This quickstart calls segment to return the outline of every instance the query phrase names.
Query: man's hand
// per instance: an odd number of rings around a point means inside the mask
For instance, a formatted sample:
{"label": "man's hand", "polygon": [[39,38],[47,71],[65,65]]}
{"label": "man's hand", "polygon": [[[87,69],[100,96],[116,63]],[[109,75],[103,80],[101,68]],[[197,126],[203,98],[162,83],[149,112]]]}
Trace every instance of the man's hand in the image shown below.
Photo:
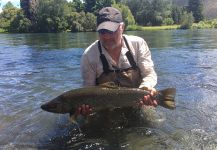
{"label": "man's hand", "polygon": [[77,109],[75,113],[75,115],[78,115],[76,116],[81,115],[82,115],[86,117],[87,116],[92,113],[93,109],[91,106],[84,104],[79,107]]}
{"label": "man's hand", "polygon": [[157,90],[155,88],[147,87],[142,87],[141,89],[145,90],[150,92],[150,95],[143,96],[145,97],[143,99],[139,101],[139,106],[147,105],[148,106],[152,106],[156,107],[158,105],[158,101],[154,99],[153,99],[156,94],[157,94]]}

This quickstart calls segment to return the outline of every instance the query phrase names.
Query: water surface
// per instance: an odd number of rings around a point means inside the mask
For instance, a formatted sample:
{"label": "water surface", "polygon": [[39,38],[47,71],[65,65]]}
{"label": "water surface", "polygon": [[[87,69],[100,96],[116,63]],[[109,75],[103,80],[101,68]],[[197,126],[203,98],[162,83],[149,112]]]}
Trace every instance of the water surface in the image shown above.
{"label": "water surface", "polygon": [[111,130],[102,137],[85,135],[78,132],[77,128],[68,122],[68,115],[53,114],[41,110],[39,106],[65,91],[75,88],[81,87],[82,83],[80,72],[80,58],[84,50],[89,44],[97,39],[97,33],[71,33],[49,34],[0,34],[0,142],[0,149],[7,149],[98,149],[189,149],[213,149],[217,148],[217,77],[217,30],[174,30],[170,31],[162,31],[126,32],[129,34],[137,35],[143,37],[147,42],[150,47],[158,78],[158,83],[157,88],[177,87],[177,94],[176,98],[177,108],[173,111],[158,107],[158,111],[162,112],[166,117],[166,121],[161,126],[145,126],[115,130]]}

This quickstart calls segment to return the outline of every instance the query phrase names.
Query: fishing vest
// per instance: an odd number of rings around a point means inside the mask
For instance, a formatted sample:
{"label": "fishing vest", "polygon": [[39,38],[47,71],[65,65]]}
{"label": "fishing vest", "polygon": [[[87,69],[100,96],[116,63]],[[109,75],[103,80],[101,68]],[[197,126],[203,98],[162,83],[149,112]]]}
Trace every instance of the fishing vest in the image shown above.
{"label": "fishing vest", "polygon": [[133,57],[128,43],[125,37],[123,36],[124,41],[126,46],[127,46],[128,50],[126,53],[127,58],[131,66],[131,67],[124,69],[117,69],[113,70],[109,69],[109,65],[107,60],[105,56],[102,52],[101,44],[99,40],[98,43],[98,48],[100,53],[100,57],[103,67],[103,73],[97,78],[96,79],[96,85],[102,84],[108,82],[113,82],[117,85],[123,87],[131,87],[138,88],[141,83],[142,79],[140,72],[140,70],[137,66],[135,61]]}

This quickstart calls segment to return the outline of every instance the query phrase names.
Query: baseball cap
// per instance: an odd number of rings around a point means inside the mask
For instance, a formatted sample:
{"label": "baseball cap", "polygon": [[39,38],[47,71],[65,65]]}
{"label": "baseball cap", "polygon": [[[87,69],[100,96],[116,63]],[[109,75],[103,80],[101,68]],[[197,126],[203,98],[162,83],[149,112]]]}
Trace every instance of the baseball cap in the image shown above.
{"label": "baseball cap", "polygon": [[97,31],[101,30],[102,29],[108,30],[113,32],[116,31],[119,26],[122,21],[123,23],[122,15],[120,11],[115,8],[111,7],[105,7],[101,9],[98,14],[97,19]]}

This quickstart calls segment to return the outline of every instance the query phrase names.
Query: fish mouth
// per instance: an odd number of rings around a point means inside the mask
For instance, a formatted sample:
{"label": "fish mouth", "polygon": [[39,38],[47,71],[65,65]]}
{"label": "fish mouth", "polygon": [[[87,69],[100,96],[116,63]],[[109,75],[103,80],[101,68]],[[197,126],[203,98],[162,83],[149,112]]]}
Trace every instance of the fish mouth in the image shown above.
{"label": "fish mouth", "polygon": [[42,106],[41,104],[41,109],[45,111],[52,112],[56,112],[57,108],[57,105],[49,104],[43,104]]}

